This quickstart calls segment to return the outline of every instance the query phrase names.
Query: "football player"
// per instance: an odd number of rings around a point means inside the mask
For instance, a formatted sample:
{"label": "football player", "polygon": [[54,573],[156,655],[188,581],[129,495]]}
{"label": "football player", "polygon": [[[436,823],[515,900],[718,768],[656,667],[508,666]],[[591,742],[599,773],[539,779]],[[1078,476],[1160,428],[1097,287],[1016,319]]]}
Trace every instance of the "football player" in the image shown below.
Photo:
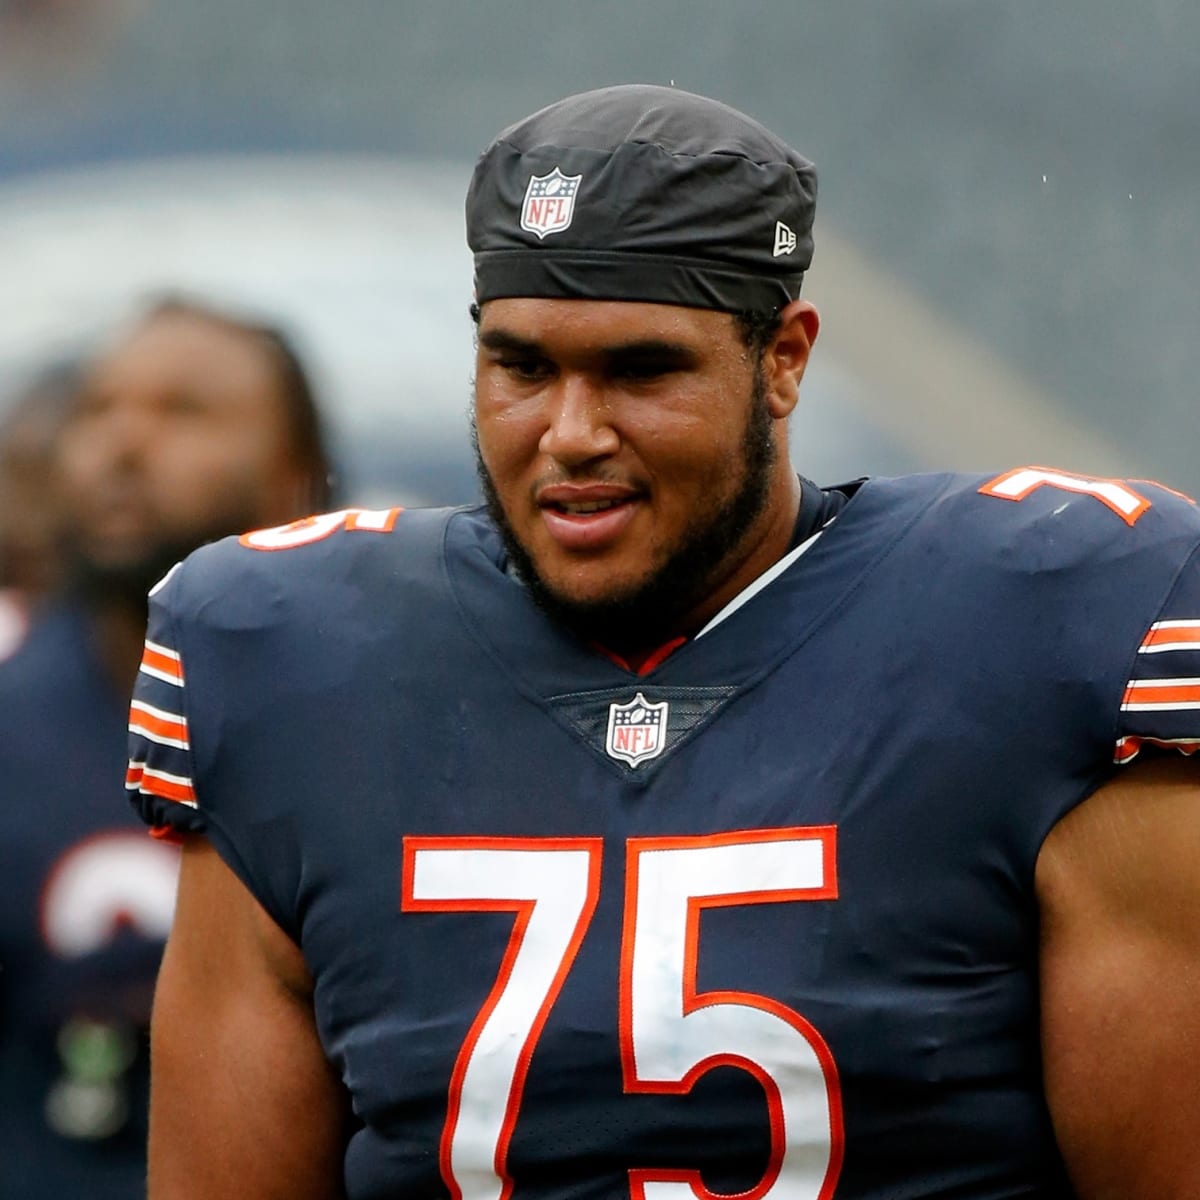
{"label": "football player", "polygon": [[145,1194],[146,1028],[153,982],[173,907],[179,852],[112,808],[110,780],[124,767],[128,702],[145,638],[146,590],[173,560],[207,540],[267,522],[285,521],[328,506],[327,468],[310,391],[295,355],[278,333],[185,301],[159,303],[88,364],[50,449],[71,561],[69,590],[35,620],[24,644],[0,668],[0,877],[4,882],[0,926],[0,1196],[5,1200],[131,1200]]}
{"label": "football player", "polygon": [[46,367],[16,395],[0,417],[0,663],[16,651],[44,598],[58,588],[61,571],[57,506],[49,476],[53,443],[64,411],[77,389],[77,364],[67,361]]}
{"label": "football player", "polygon": [[812,255],[813,166],[761,125],[721,104],[672,89],[625,85],[564,99],[505,130],[478,160],[466,204],[477,300],[475,431],[486,504],[479,510],[344,510],[201,550],[158,587],[135,708],[128,782],[145,819],[185,838],[178,915],[160,974],[154,1019],[150,1189],[153,1200],[612,1197],[671,1200],[729,1195],[800,1200],[1200,1196],[1200,1003],[1200,786],[1186,755],[1200,739],[1200,517],[1191,501],[1155,484],[1096,479],[1044,468],[873,480],[822,490],[789,464],[787,430],[818,329],[817,311],[798,294]]}

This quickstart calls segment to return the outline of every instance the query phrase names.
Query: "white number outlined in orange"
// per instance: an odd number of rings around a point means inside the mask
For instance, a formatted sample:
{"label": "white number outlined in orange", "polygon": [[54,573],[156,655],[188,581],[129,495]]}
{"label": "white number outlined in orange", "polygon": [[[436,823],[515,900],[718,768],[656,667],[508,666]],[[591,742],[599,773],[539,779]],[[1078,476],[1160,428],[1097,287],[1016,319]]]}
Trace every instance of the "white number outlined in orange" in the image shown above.
{"label": "white number outlined in orange", "polygon": [[1043,485],[1071,492],[1091,495],[1113,511],[1131,526],[1151,507],[1151,501],[1132,489],[1122,480],[1087,476],[1038,467],[1022,467],[1003,473],[979,488],[980,494],[1019,502]]}
{"label": "white number outlined in orange", "polygon": [[[705,1072],[723,1064],[746,1070],[762,1085],[768,1104],[772,1150],[762,1181],[737,1200],[788,1197],[792,1200],[829,1200],[840,1174],[844,1145],[839,1079],[831,1051],[812,1025],[792,1009],[766,996],[729,989],[699,993],[696,984],[701,915],[705,909],[740,905],[837,899],[836,829],[828,826],[729,833],[704,837],[631,839],[627,847],[626,898],[620,986],[620,1036],[626,1092],[684,1095]],[[639,1200],[715,1200],[696,1171],[630,1170],[632,1195]]]}
{"label": "white number outlined in orange", "polygon": [[[633,839],[627,845],[627,880],[620,970],[619,1033],[626,1092],[687,1093],[699,1076],[718,1065],[732,1065],[751,1073],[765,1090],[771,1127],[772,1158],[761,1183],[738,1200],[829,1200],[840,1173],[844,1144],[839,1079],[832,1055],[818,1032],[798,1013],[768,996],[740,991],[697,992],[696,972],[701,912],[711,907],[837,899],[836,829],[828,826],[736,832],[705,837]],[[454,1200],[507,1200],[514,1187],[506,1160],[532,1055],[599,901],[601,839],[541,839],[405,837],[401,909],[406,912],[514,912],[516,920],[495,982],[466,1036],[452,1070],[440,1152],[441,1174]],[[695,1171],[629,1170],[632,1193],[639,1200],[715,1200]]]}
{"label": "white number outlined in orange", "polygon": [[532,1052],[577,953],[599,897],[602,839],[409,838],[404,839],[402,911],[515,912],[515,922],[496,980],[461,1046],[451,1077],[448,1112],[440,1148],[441,1174],[454,1200],[506,1200],[514,1187],[505,1167]]}
{"label": "white number outlined in orange", "polygon": [[291,549],[323,540],[339,530],[375,532],[390,532],[403,508],[395,507],[381,510],[353,508],[308,516],[285,525],[252,531],[241,535],[238,543],[248,548],[264,551],[275,551]]}

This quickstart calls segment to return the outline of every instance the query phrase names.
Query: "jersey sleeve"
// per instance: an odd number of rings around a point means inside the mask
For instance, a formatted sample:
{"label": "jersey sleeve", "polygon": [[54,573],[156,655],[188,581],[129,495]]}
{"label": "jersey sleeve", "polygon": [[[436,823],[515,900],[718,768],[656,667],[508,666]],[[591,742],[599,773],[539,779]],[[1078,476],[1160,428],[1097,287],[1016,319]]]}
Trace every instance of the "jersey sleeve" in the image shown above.
{"label": "jersey sleeve", "polygon": [[206,826],[198,807],[194,783],[186,704],[186,674],[173,623],[170,601],[170,574],[152,591],[147,635],[130,708],[129,725],[129,759],[126,778],[126,790],[132,804],[151,828],[162,833],[201,832]]}
{"label": "jersey sleeve", "polygon": [[1114,760],[1118,764],[1130,763],[1144,747],[1172,748],[1190,756],[1200,747],[1200,552],[1195,552],[1185,563],[1156,619],[1151,623],[1137,649],[1122,700]]}

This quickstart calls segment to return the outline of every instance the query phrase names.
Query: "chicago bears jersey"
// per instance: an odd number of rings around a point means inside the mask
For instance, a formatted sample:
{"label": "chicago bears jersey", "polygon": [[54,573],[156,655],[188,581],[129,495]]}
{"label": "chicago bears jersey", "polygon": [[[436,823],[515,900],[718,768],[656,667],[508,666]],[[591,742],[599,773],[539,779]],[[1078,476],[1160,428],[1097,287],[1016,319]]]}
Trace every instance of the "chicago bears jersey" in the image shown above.
{"label": "chicago bears jersey", "polygon": [[177,848],[146,837],[144,828],[111,805],[111,780],[125,768],[125,701],[94,657],[83,612],[65,604],[35,622],[19,652],[0,666],[0,1121],[0,1200],[56,1200],[77,1196],[106,1200],[131,1200],[144,1195],[147,1083],[144,1029],[157,965],[172,913],[178,862]]}
{"label": "chicago bears jersey", "polygon": [[1034,862],[1051,826],[1150,742],[1192,750],[1200,733],[1200,518],[1191,502],[1156,486],[1098,481],[1033,469],[986,480],[945,474],[866,482],[821,535],[797,548],[743,604],[637,676],[550,625],[505,567],[499,536],[481,511],[342,512],[198,552],[159,586],[134,710],[128,784],[147,822],[202,832],[303,952],[315,981],[315,1020],[359,1118],[344,1161],[351,1200],[391,1197],[680,1197],[708,1193],[821,1199],[1070,1197],[1041,1093]]}

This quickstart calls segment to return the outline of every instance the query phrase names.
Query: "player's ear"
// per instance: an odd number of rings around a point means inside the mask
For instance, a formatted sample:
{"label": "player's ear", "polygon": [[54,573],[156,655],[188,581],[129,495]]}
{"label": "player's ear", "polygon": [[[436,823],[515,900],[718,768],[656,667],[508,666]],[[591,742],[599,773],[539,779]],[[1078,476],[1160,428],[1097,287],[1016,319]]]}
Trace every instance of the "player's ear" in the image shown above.
{"label": "player's ear", "polygon": [[819,331],[820,320],[816,308],[808,300],[797,299],[782,309],[779,329],[765,349],[763,363],[768,385],[768,401],[773,417],[783,419],[790,415],[798,400],[799,384],[804,374],[812,347]]}

